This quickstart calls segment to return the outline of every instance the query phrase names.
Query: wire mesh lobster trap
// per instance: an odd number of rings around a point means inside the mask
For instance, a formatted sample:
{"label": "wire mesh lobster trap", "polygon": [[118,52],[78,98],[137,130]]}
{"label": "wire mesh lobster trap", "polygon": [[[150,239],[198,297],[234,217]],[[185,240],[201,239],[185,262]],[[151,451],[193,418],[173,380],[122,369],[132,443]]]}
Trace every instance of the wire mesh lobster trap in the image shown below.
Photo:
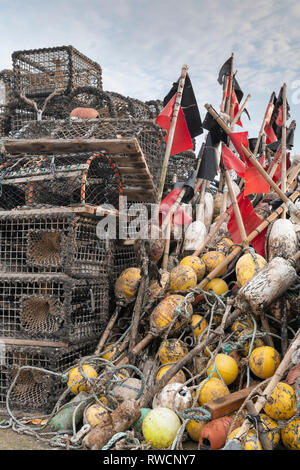
{"label": "wire mesh lobster trap", "polygon": [[91,86],[102,89],[102,70],[99,64],[93,61],[70,45],[61,47],[47,48],[20,51],[16,51],[12,54],[13,72],[13,85],[14,93],[18,95],[24,94],[28,97],[47,96],[56,89],[62,89],[66,95],[75,88],[81,86]]}
{"label": "wire mesh lobster trap", "polygon": [[8,211],[0,211],[0,272],[31,273],[63,273],[78,278],[97,277],[104,282],[108,278],[112,263],[111,245],[104,240],[100,240],[97,236],[97,219],[79,214],[70,209],[54,208],[56,209],[40,209]]}
{"label": "wire mesh lobster trap", "polygon": [[117,279],[124,270],[131,267],[138,267],[137,255],[134,249],[134,245],[123,245],[120,243],[115,245],[114,253],[113,276],[112,274],[113,285]]}
{"label": "wire mesh lobster trap", "polygon": [[61,274],[31,274],[1,273],[0,278],[0,337],[47,340],[52,341],[63,341],[66,345],[89,339],[97,339],[108,321],[109,292],[109,281],[96,278],[80,280]]}
{"label": "wire mesh lobster trap", "polygon": [[[75,345],[65,348],[22,346],[11,344],[2,344],[0,351],[0,408],[6,410],[6,396],[18,371],[21,366],[26,366],[39,368],[59,373],[64,371],[76,364],[77,361],[83,357],[93,354],[96,347],[96,342],[89,341],[79,345]],[[13,410],[19,410],[29,412],[43,412],[47,413],[51,412],[59,397],[66,388],[66,383],[63,382],[61,378],[35,369],[22,369],[11,391],[9,399],[9,407]]]}
{"label": "wire mesh lobster trap", "polygon": [[20,206],[28,207],[39,206],[67,206],[79,204],[101,205],[105,203],[109,203],[117,207],[119,202],[120,188],[121,184],[117,170],[107,155],[88,152],[81,153],[49,156],[28,155],[18,159],[11,158],[0,166],[0,177],[2,185],[2,192],[0,198],[0,207],[6,211]]}
{"label": "wire mesh lobster trap", "polygon": [[178,181],[183,182],[187,180],[191,173],[191,171],[195,169],[197,161],[195,153],[192,151],[187,151],[180,154],[170,156],[168,166],[166,177],[165,185],[165,189],[171,189],[174,175],[176,175]]}
{"label": "wire mesh lobster trap", "polygon": [[[140,151],[135,155],[126,153],[126,147],[113,153],[108,150],[106,154],[100,153],[95,154],[87,152],[53,155],[49,157],[37,155],[31,155],[23,156],[19,163],[8,157],[0,176],[3,185],[12,185],[17,186],[25,193],[27,187],[33,184],[32,198],[25,204],[37,204],[68,205],[74,203],[85,203],[95,205],[100,205],[104,203],[116,204],[118,200],[121,186],[123,191],[130,201],[135,200],[147,201],[146,194],[154,203],[155,195],[155,188],[159,181],[165,149],[164,134],[161,128],[151,121],[120,119],[68,120],[54,121],[38,121],[30,123],[17,134],[19,139],[47,139],[62,142],[77,139],[98,139],[102,141],[116,141],[121,143],[125,139],[136,139]],[[129,189],[126,194],[126,185]],[[13,170],[8,168],[13,165]]]}

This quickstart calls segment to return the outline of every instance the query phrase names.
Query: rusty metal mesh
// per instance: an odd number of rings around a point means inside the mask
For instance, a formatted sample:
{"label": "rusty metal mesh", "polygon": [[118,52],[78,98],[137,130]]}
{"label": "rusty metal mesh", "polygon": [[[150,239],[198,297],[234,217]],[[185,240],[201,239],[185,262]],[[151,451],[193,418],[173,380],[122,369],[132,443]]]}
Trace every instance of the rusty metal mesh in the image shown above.
{"label": "rusty metal mesh", "polygon": [[[96,347],[97,342],[89,341],[78,345],[74,345],[67,348],[30,347],[26,346],[6,345],[0,351],[0,408],[6,408],[6,398],[7,392],[20,366],[32,366],[42,368],[56,372],[61,372],[74,365],[78,359],[92,354]],[[46,413],[51,412],[59,396],[65,388],[65,384],[60,379],[36,370],[22,370],[12,391],[9,402],[12,409],[30,412],[40,411]]]}
{"label": "rusty metal mesh", "polygon": [[58,88],[63,89],[66,94],[78,86],[91,86],[102,89],[102,70],[100,65],[90,59],[71,46],[60,46],[62,47],[46,48],[20,51],[16,51],[12,54],[13,72],[13,87],[16,94],[24,93],[27,97],[44,96],[48,95]]}
{"label": "rusty metal mesh", "polygon": [[82,280],[78,280],[62,275],[1,274],[0,279],[0,336],[5,337],[62,341],[70,344],[85,340],[98,338],[105,327],[108,320],[109,294],[109,279],[105,282],[98,278]]}
{"label": "rusty metal mesh", "polygon": [[92,218],[74,214],[71,210],[67,211],[57,208],[55,212],[48,209],[41,213],[38,209],[29,214],[27,210],[19,211],[0,211],[0,272],[31,273],[64,273],[77,278],[96,277],[104,280],[108,278],[112,263],[111,251],[113,247],[104,240],[98,239],[96,231],[98,221]]}
{"label": "rusty metal mesh", "polygon": [[27,155],[17,159],[10,158],[0,166],[0,207],[5,210],[25,206],[68,206],[76,204],[82,204],[101,205],[108,202],[118,208],[121,181],[116,176],[116,169],[112,164],[108,155],[104,154],[85,153],[80,153],[48,156],[32,155]]}
{"label": "rusty metal mesh", "polygon": [[18,138],[42,138],[65,139],[86,138],[106,139],[127,138],[137,138],[146,160],[148,166],[153,178],[154,184],[158,184],[159,179],[161,172],[165,150],[164,131],[152,121],[148,121],[137,119],[112,119],[107,119],[83,120],[73,119],[50,121],[37,121],[29,123],[25,128],[20,130],[18,134]]}

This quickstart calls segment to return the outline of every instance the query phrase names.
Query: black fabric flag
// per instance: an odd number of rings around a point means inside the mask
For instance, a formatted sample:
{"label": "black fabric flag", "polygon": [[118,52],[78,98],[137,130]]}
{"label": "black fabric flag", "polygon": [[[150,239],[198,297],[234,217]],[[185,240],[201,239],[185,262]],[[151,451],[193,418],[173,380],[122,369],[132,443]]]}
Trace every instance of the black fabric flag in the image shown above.
{"label": "black fabric flag", "polygon": [[204,149],[198,173],[197,178],[201,178],[209,181],[213,181],[218,171],[219,167],[221,154],[219,146],[221,140],[215,140],[213,134],[209,131],[207,138]]}
{"label": "black fabric flag", "polygon": [[[254,152],[256,145],[258,139],[256,138],[251,138],[249,139],[248,140],[249,144],[249,148],[252,153]],[[262,142],[260,139],[260,141],[257,154],[261,154],[262,152]]]}
{"label": "black fabric flag", "polygon": [[230,76],[231,72],[232,57],[230,57],[223,65],[220,70],[219,73],[218,80],[217,78],[218,83],[222,85],[223,83],[223,77],[226,76]]}
{"label": "black fabric flag", "polygon": [[[270,124],[270,125],[273,129],[278,139],[280,140],[282,135],[282,120],[283,96],[282,98],[283,91],[283,87],[281,87],[277,100],[275,96],[275,104],[274,109],[271,117]],[[290,107],[287,100],[286,99],[287,111],[287,121],[290,117]]]}
{"label": "black fabric flag", "polygon": [[[183,111],[190,136],[193,138],[203,133],[202,124],[201,118],[196,99],[194,93],[192,85],[188,74],[187,73],[183,91],[181,103],[181,107]],[[179,79],[172,87],[168,94],[165,97],[163,101],[164,108],[178,90]]]}
{"label": "black fabric flag", "polygon": [[211,115],[208,111],[203,122],[203,128],[209,131],[213,134],[215,143],[216,142],[220,142],[221,141],[227,145],[228,143],[228,136],[226,133],[218,123]]}

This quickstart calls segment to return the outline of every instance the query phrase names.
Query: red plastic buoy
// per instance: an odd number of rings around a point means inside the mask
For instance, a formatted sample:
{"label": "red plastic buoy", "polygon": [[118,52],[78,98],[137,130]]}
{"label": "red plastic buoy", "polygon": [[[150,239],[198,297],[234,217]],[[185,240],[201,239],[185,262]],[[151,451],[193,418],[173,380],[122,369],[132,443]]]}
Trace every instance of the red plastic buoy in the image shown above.
{"label": "red plastic buoy", "polygon": [[201,446],[208,448],[212,450],[217,450],[224,446],[226,439],[227,434],[231,425],[233,421],[231,417],[221,417],[223,418],[218,418],[211,421],[206,424],[202,429],[200,433],[199,441]]}

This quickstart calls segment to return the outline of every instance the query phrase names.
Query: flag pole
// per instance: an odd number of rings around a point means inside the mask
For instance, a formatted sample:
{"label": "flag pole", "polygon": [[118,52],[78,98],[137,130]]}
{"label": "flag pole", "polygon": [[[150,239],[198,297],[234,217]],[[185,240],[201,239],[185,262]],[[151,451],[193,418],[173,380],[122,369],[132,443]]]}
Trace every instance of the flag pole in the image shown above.
{"label": "flag pole", "polygon": [[231,99],[232,90],[233,84],[233,69],[234,57],[234,53],[232,53],[231,58],[231,69],[230,76],[229,89],[229,93],[228,100],[226,104],[226,114],[230,115]]}
{"label": "flag pole", "polygon": [[171,123],[167,141],[162,171],[158,189],[158,204],[160,204],[162,198],[163,190],[165,182],[169,159],[172,147],[173,141],[177,120],[182,98],[182,95],[184,87],[186,75],[188,67],[187,65],[183,65],[177,91]]}
{"label": "flag pole", "polygon": [[242,244],[244,248],[249,246],[249,243],[247,239],[247,236],[245,228],[237,200],[236,195],[233,189],[232,183],[229,172],[228,170],[224,168],[223,170],[225,175],[226,183],[228,187],[230,197],[232,204],[233,209],[239,232]]}
{"label": "flag pole", "polygon": [[[283,115],[282,120],[283,118],[282,127],[282,137],[281,141],[282,145],[281,164],[281,188],[284,193],[286,192],[287,179],[286,164],[286,136],[287,132],[286,131],[287,109],[286,89],[287,89],[286,83],[284,83],[283,86],[283,91],[282,95],[283,99]],[[286,217],[286,210],[284,210],[282,214],[282,218],[285,219]]]}
{"label": "flag pole", "polygon": [[251,96],[249,93],[245,99],[245,100],[231,124],[232,129],[233,131],[233,128],[236,124],[239,119],[240,119],[241,115],[245,108],[247,103]]}
{"label": "flag pole", "polygon": [[[267,173],[256,159],[251,151],[242,144],[243,151],[264,179],[270,185],[283,201],[286,204],[287,208],[293,208],[294,215],[300,220],[300,210],[297,210],[292,202],[278,186]],[[211,105],[205,103],[205,107],[207,110],[214,118],[227,134],[229,135],[231,131],[230,129],[223,120],[214,109]]]}

